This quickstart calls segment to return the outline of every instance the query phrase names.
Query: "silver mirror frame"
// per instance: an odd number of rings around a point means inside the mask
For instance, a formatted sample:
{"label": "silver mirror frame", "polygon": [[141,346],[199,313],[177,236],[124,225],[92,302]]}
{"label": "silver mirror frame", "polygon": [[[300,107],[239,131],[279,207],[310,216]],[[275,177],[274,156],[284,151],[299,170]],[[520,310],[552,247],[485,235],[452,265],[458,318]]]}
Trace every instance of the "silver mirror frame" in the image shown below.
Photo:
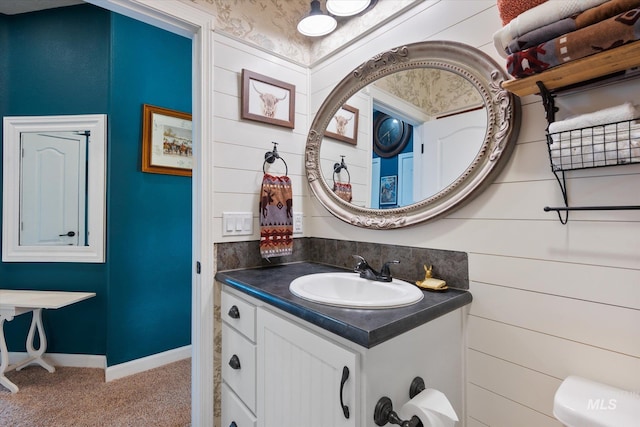
{"label": "silver mirror frame", "polygon": [[[320,107],[311,125],[306,144],[305,161],[307,176],[312,192],[323,206],[336,217],[348,223],[365,228],[380,229],[391,229],[409,226],[437,218],[463,206],[490,184],[507,162],[516,141],[520,127],[520,99],[501,87],[501,83],[509,77],[492,58],[472,46],[457,42],[445,41],[426,41],[401,46],[377,55],[360,65],[338,83]],[[325,130],[340,107],[357,92],[374,81],[398,71],[427,67],[450,71],[468,80],[481,93],[487,112],[487,131],[480,150],[470,166],[451,184],[433,196],[408,206],[389,209],[370,209],[351,204],[338,197],[323,178],[320,168],[320,148]]]}

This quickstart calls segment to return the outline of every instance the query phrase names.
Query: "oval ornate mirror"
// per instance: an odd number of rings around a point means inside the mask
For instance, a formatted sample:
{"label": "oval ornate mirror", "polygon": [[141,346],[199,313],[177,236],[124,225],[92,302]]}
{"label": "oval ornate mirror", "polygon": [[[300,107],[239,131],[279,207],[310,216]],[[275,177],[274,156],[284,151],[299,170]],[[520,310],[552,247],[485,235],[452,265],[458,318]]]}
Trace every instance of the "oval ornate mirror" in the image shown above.
{"label": "oval ornate mirror", "polygon": [[[407,226],[436,218],[464,205],[483,190],[506,163],[515,143],[520,125],[520,100],[500,86],[507,76],[491,58],[475,48],[458,42],[429,41],[405,45],[379,54],[359,66],[337,84],[321,106],[312,124],[307,138],[305,162],[308,179],[313,192],[323,206],[339,219],[361,227],[387,229]],[[352,140],[337,137],[335,128],[343,112],[356,115],[356,120],[345,119],[356,126]],[[342,192],[346,179],[351,193],[346,198]],[[394,161],[391,173],[380,161]],[[337,188],[336,180],[343,182]]]}

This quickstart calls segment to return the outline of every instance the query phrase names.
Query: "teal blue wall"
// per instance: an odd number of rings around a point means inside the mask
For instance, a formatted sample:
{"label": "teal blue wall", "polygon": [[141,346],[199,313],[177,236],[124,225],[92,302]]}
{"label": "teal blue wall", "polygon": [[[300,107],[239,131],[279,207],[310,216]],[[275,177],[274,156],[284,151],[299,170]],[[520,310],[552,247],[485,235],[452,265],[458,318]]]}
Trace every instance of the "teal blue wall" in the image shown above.
{"label": "teal blue wall", "polygon": [[[0,112],[4,111],[6,103],[7,94],[6,93],[8,69],[7,64],[8,60],[7,55],[0,55]],[[0,52],[7,52],[8,48],[8,31],[6,19],[4,15],[0,14]],[[0,122],[0,130],[2,130],[2,125]]]}
{"label": "teal blue wall", "polygon": [[107,353],[110,365],[190,344],[191,248],[191,178],[140,172],[141,158],[140,142],[142,137],[142,104],[148,104],[191,113],[191,40],[169,33],[116,14],[112,16],[111,118],[110,183],[109,229],[112,236],[108,250],[110,267]]}
{"label": "teal blue wall", "polygon": [[[108,87],[110,14],[93,7],[70,7],[35,13],[6,16],[7,49],[0,52],[6,62],[7,68],[3,116],[77,114],[108,113]],[[44,326],[48,333],[49,351],[59,353],[106,354],[107,288],[108,264],[28,263],[0,263],[0,286],[4,288],[85,291],[96,292],[97,298],[63,309],[44,312]],[[26,334],[31,316],[26,314],[4,324],[10,351],[24,351]]]}
{"label": "teal blue wall", "polygon": [[[0,103],[1,115],[33,115],[106,113],[108,117],[107,262],[103,264],[57,263],[0,263],[0,286],[4,288],[74,290],[97,292],[96,298],[63,309],[44,312],[44,324],[48,335],[50,352],[106,355],[109,366],[190,344],[191,248],[191,178],[142,173],[140,169],[142,104],[147,103],[187,112],[191,112],[191,41],[90,5],[81,5],[13,16],[0,16],[0,48],[3,42],[2,35],[6,30],[6,49],[0,49],[0,66],[8,71],[0,79],[5,95]],[[10,351],[23,351],[30,315],[23,315],[5,324]]]}

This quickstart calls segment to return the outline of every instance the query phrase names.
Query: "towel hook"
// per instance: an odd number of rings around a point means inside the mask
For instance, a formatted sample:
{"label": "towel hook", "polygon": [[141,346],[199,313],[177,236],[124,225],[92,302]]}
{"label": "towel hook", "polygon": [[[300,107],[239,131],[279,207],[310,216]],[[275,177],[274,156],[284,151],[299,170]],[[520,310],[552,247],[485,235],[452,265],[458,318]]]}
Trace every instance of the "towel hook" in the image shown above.
{"label": "towel hook", "polygon": [[350,183],[350,174],[348,170],[347,166],[344,161],[344,155],[341,155],[341,162],[339,163],[335,162],[333,169],[333,175],[334,187],[335,185],[335,175],[340,173],[343,170],[347,172],[348,179],[348,183]]}
{"label": "towel hook", "polygon": [[271,142],[274,144],[273,151],[268,151],[266,152],[264,157],[265,159],[263,163],[263,173],[266,173],[266,165],[267,163],[272,164],[274,163],[276,159],[281,159],[285,166],[285,176],[288,175],[288,167],[286,163],[282,157],[281,158],[277,150],[277,148],[278,142]]}

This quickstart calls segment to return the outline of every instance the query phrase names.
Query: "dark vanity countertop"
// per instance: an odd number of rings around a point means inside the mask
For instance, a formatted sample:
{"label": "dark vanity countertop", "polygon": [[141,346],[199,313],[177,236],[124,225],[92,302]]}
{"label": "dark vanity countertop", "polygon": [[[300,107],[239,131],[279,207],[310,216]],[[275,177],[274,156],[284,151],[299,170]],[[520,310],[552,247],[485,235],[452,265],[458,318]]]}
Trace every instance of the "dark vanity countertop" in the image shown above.
{"label": "dark vanity countertop", "polygon": [[350,271],[336,267],[308,262],[297,263],[239,270],[219,271],[215,277],[218,281],[331,332],[362,346],[370,348],[445,314],[471,303],[472,295],[468,291],[451,288],[441,292],[424,291],[424,298],[417,303],[409,306],[389,309],[356,309],[335,307],[311,302],[293,295],[289,290],[290,282],[300,276],[313,273],[340,272]]}

